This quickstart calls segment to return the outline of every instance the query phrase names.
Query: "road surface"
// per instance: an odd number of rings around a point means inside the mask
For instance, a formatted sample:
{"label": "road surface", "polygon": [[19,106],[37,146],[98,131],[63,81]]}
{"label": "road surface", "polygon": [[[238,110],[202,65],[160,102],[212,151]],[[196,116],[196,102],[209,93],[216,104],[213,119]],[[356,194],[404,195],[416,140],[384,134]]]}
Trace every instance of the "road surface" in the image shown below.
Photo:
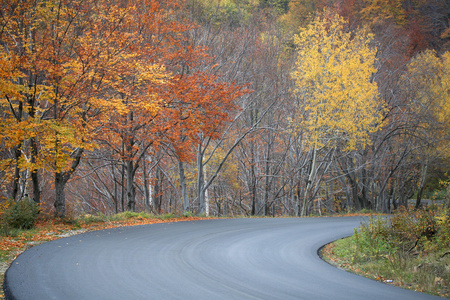
{"label": "road surface", "polygon": [[60,299],[66,300],[161,299],[367,299],[442,299],[398,288],[364,278],[336,268],[321,260],[317,254],[320,247],[334,240],[350,235],[363,219],[359,217],[343,217],[339,218],[288,218],[228,219],[157,224],[113,229],[86,233],[50,242],[31,248],[20,255],[6,272],[5,285],[7,299],[39,300]]}

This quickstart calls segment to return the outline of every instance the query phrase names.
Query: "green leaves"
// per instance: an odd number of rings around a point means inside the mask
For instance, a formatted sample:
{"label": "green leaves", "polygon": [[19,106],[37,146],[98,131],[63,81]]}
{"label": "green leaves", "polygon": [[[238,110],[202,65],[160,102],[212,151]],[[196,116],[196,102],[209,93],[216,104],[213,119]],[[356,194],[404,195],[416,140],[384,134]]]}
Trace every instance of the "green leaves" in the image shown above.
{"label": "green leaves", "polygon": [[5,231],[10,228],[17,229],[31,229],[34,225],[39,212],[39,208],[38,204],[25,198],[18,202],[10,202],[8,208],[1,215],[1,225]]}

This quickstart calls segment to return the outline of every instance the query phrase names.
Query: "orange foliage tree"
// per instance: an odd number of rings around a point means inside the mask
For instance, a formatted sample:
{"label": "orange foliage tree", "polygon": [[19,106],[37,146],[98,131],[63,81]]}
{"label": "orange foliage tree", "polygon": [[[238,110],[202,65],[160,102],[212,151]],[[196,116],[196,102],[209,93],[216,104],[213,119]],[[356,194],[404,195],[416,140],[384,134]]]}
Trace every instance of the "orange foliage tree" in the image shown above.
{"label": "orange foliage tree", "polygon": [[[221,118],[219,113],[209,114],[218,111],[218,107],[229,102],[238,88],[231,84],[218,83],[215,77],[201,71],[192,71],[205,57],[204,50],[188,43],[187,32],[193,25],[184,25],[176,19],[180,10],[176,1],[110,1],[106,0],[90,1],[65,0],[21,1],[12,0],[2,2],[2,20],[0,62],[2,69],[0,76],[0,85],[2,142],[6,153],[1,162],[1,169],[8,181],[13,183],[13,197],[17,196],[20,176],[23,182],[22,194],[26,192],[30,175],[35,202],[39,200],[40,188],[38,174],[50,170],[54,175],[56,192],[54,204],[57,216],[65,217],[65,199],[64,188],[79,164],[84,152],[103,144],[113,146],[127,170],[127,186],[128,208],[134,209],[133,177],[143,156],[152,145],[156,147],[163,138],[174,137],[181,127],[191,138],[197,129],[208,123],[214,124]],[[224,100],[223,95],[231,96]]]}
{"label": "orange foliage tree", "polygon": [[181,161],[190,160],[194,154],[192,146],[199,140],[200,134],[215,137],[229,117],[234,108],[234,100],[244,93],[244,87],[221,80],[219,76],[214,73],[214,69],[205,47],[198,45],[189,37],[194,27],[183,15],[181,10],[174,5],[168,14],[161,5],[152,6],[161,12],[158,16],[156,11],[150,16],[157,19],[148,22],[145,29],[153,42],[150,47],[153,54],[152,60],[165,68],[168,75],[160,78],[158,85],[154,85],[152,93],[154,99],[149,101],[148,96],[140,91],[130,90],[126,93],[121,92],[122,100],[119,106],[124,109],[112,109],[107,112],[108,117],[100,139],[102,144],[114,150],[115,154],[124,168],[126,180],[125,186],[126,190],[127,206],[128,210],[135,210],[136,200],[136,187],[135,176],[138,169],[146,162],[142,161],[147,153],[156,153],[161,144],[170,144]]}
{"label": "orange foliage tree", "polygon": [[[13,150],[14,156],[5,157],[1,163],[2,172],[13,179],[13,199],[17,196],[19,178],[23,177],[22,195],[27,195],[27,180],[31,177],[34,202],[40,202],[39,174],[45,169],[53,171],[55,179],[55,207],[58,215],[64,216],[64,186],[79,163],[83,150],[92,147],[91,139],[93,122],[87,122],[99,112],[90,101],[99,95],[95,87],[102,81],[98,73],[98,55],[91,57],[86,51],[87,41],[83,41],[83,34],[86,29],[86,24],[94,23],[96,18],[92,11],[96,4],[79,1],[11,1],[2,1],[2,29],[0,33],[0,59],[5,71],[1,75],[0,96],[2,140],[5,149]],[[96,47],[95,42],[91,40],[90,47]]]}

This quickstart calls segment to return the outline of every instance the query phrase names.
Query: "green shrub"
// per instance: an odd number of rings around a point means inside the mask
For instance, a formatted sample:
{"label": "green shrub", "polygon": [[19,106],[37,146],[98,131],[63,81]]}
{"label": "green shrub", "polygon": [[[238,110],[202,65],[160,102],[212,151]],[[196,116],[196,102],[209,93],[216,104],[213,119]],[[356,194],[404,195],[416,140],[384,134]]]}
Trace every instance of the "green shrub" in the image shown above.
{"label": "green shrub", "polygon": [[450,209],[442,209],[434,218],[436,226],[436,232],[429,244],[426,245],[426,250],[431,250],[447,252],[450,247]]}
{"label": "green shrub", "polygon": [[398,283],[404,283],[404,287],[409,287],[448,297],[449,293],[448,286],[450,279],[450,257],[449,253],[450,245],[450,210],[440,205],[418,210],[409,210],[403,209],[396,212],[391,218],[372,218],[358,228],[353,236],[335,242],[331,253],[338,258],[341,265],[370,276],[372,278],[393,280]]}
{"label": "green shrub", "polygon": [[138,216],[138,214],[139,213],[130,211],[127,211],[123,212],[119,214],[118,215],[119,219],[120,219],[124,220],[134,218]]}
{"label": "green shrub", "polygon": [[428,198],[434,200],[442,201],[444,205],[444,207],[450,208],[450,180],[440,180],[439,182],[439,186],[435,189],[433,191],[429,191],[425,196],[424,194],[424,198]]}
{"label": "green shrub", "polygon": [[155,217],[153,215],[148,213],[144,211],[143,211],[139,213],[137,217],[141,219],[151,219]]}
{"label": "green shrub", "polygon": [[102,223],[107,221],[107,217],[103,214],[100,213],[95,215],[88,214],[84,215],[79,219],[82,220],[85,224],[98,223]]}
{"label": "green shrub", "polygon": [[164,220],[171,219],[177,217],[173,214],[171,213],[167,213],[162,215],[161,214],[160,219]]}
{"label": "green shrub", "polygon": [[113,221],[121,221],[130,219],[135,218],[139,216],[139,213],[130,211],[126,211],[121,213],[120,213],[110,216],[110,220]]}
{"label": "green shrub", "polygon": [[2,216],[1,220],[3,227],[11,228],[16,229],[30,229],[34,227],[37,217],[39,213],[39,208],[38,204],[25,198],[20,201],[16,202],[11,202],[9,206],[5,211]]}
{"label": "green shrub", "polygon": [[[74,229],[77,228],[81,228],[81,226],[79,222],[81,220],[69,217],[65,217],[67,218],[62,219],[63,224],[69,225],[73,227]],[[83,219],[83,217],[79,218],[82,219]]]}
{"label": "green shrub", "polygon": [[431,208],[409,211],[404,209],[400,210],[390,218],[386,219],[380,218],[372,218],[366,223],[360,226],[359,231],[355,230],[355,233],[352,239],[355,246],[355,256],[354,260],[361,260],[378,258],[398,252],[397,254],[401,257],[407,255],[430,251],[443,251],[450,247],[450,211],[441,207],[433,206]]}
{"label": "green shrub", "polygon": [[354,237],[352,237],[355,245],[355,251],[353,259],[354,262],[359,261],[363,261],[376,259],[396,250],[396,243],[394,243],[387,238],[388,237],[390,228],[389,221],[385,219],[377,217],[373,217],[366,223],[360,226],[359,231],[355,229]]}
{"label": "green shrub", "polygon": [[389,238],[394,242],[402,246],[401,250],[411,253],[419,251],[426,251],[430,249],[434,250],[442,247],[445,245],[441,245],[443,241],[439,241],[440,238],[445,237],[448,230],[448,214],[440,207],[436,206],[432,206],[427,209],[421,209],[413,211],[402,210],[395,214],[391,221],[392,225],[389,232]]}
{"label": "green shrub", "polygon": [[193,216],[192,212],[186,211],[183,212],[183,217],[190,218],[188,217],[193,217]]}
{"label": "green shrub", "polygon": [[126,211],[121,213],[120,213],[109,216],[108,219],[111,221],[123,221],[131,219],[150,219],[155,218],[155,216],[146,212],[142,211],[144,212],[137,213],[137,212]]}

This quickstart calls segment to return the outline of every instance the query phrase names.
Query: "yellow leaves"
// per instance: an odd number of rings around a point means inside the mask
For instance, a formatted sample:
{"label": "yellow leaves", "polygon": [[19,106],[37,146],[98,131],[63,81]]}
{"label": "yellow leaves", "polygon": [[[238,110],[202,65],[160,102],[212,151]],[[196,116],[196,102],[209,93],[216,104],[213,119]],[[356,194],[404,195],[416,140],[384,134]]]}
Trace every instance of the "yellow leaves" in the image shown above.
{"label": "yellow leaves", "polygon": [[439,97],[439,102],[440,110],[436,111],[440,122],[447,122],[447,128],[450,128],[450,52],[446,51],[442,56],[442,63],[443,73],[440,79],[441,93],[441,97]]}
{"label": "yellow leaves", "polygon": [[368,133],[375,131],[381,120],[379,108],[377,85],[371,81],[372,74],[377,71],[374,67],[376,49],[369,47],[374,37],[365,29],[361,29],[354,33],[345,31],[346,22],[338,15],[325,11],[323,17],[317,18],[293,38],[298,48],[298,58],[295,71],[291,73],[296,85],[295,93],[303,102],[303,111],[306,117],[300,121],[299,127],[306,132],[310,144],[316,147],[335,146],[339,143],[343,143],[347,149],[353,149],[358,145],[364,145],[368,143]]}
{"label": "yellow leaves", "polygon": [[11,98],[19,96],[20,90],[15,83],[18,79],[24,75],[18,68],[20,63],[19,57],[13,54],[8,54],[6,49],[2,46],[0,46],[0,97],[1,101],[5,101],[2,99],[7,96]]}
{"label": "yellow leaves", "polygon": [[375,1],[371,0],[366,0],[362,2],[364,6],[361,10],[360,13],[363,19],[375,25],[381,24],[384,20],[392,20],[398,25],[404,25],[406,21],[406,13],[403,7],[403,0],[379,0]]}
{"label": "yellow leaves", "polygon": [[[91,149],[97,146],[93,140],[103,134],[106,140],[115,135],[116,141],[124,131],[129,130],[136,138],[150,140],[153,132],[170,126],[169,118],[173,118],[177,127],[180,123],[171,107],[163,112],[170,102],[195,103],[197,95],[206,101],[220,95],[202,96],[197,90],[208,85],[208,78],[195,84],[174,88],[171,84],[178,83],[163,64],[168,63],[175,70],[183,63],[194,65],[206,57],[193,48],[185,47],[186,37],[183,32],[191,26],[178,21],[168,14],[175,3],[164,3],[165,10],[158,1],[85,1],[77,0],[68,2],[49,0],[36,1],[28,0],[12,0],[3,6],[8,12],[2,20],[2,44],[0,48],[0,109],[3,115],[0,121],[1,145],[9,149],[20,149],[22,157],[16,163],[21,169],[34,169],[44,167],[50,170],[62,170],[69,167],[72,153],[76,148]],[[32,154],[31,142],[36,142],[36,155]],[[13,160],[0,161],[6,168]],[[153,120],[159,115],[158,123]],[[193,104],[195,108],[202,106]]]}
{"label": "yellow leaves", "polygon": [[427,50],[419,54],[410,61],[407,72],[403,75],[402,82],[411,112],[416,116],[413,121],[416,123],[422,137],[426,140],[428,144],[434,144],[430,150],[437,156],[450,157],[448,138],[450,128],[450,52],[446,52],[439,57],[435,51]]}
{"label": "yellow leaves", "polygon": [[438,225],[441,226],[446,225],[450,222],[449,215],[448,213],[441,213],[443,214],[433,217],[435,218]]}
{"label": "yellow leaves", "polygon": [[413,106],[416,111],[431,110],[439,122],[443,123],[447,122],[446,126],[450,127],[450,110],[449,106],[450,98],[450,52],[444,53],[441,58],[437,57],[436,51],[428,50],[414,57],[408,66],[408,74],[404,75],[404,80],[411,83],[411,87],[415,93],[410,99]]}
{"label": "yellow leaves", "polygon": [[129,67],[133,69],[133,75],[128,78],[132,82],[127,82],[119,76],[113,80],[108,78],[103,80],[103,84],[107,84],[115,88],[111,90],[113,93],[107,97],[91,97],[88,102],[111,117],[115,114],[123,116],[127,116],[132,111],[142,112],[150,116],[156,115],[160,109],[162,109],[163,103],[156,91],[155,86],[163,86],[168,84],[171,77],[170,73],[166,71],[165,67],[155,64],[145,64],[139,61],[137,61]]}
{"label": "yellow leaves", "polygon": [[154,64],[147,64],[137,63],[135,68],[136,72],[136,76],[138,77],[137,83],[139,84],[146,83],[163,85],[168,83],[168,80],[173,76],[168,72],[167,72],[165,67],[160,65]]}

